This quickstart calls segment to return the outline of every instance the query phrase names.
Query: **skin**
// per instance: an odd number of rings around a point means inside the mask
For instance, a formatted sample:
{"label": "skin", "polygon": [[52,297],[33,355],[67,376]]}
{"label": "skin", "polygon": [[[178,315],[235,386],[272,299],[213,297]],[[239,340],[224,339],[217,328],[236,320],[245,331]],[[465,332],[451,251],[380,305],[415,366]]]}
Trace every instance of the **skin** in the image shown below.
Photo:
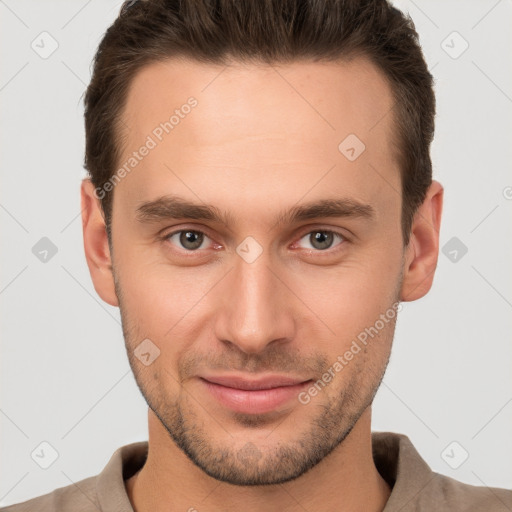
{"label": "skin", "polygon": [[[122,119],[127,129],[121,161],[125,161],[156,127],[192,96],[199,104],[114,188],[111,253],[100,204],[89,179],[82,182],[82,213],[85,254],[96,291],[105,302],[120,307],[127,352],[137,383],[148,403],[149,451],[145,467],[126,482],[128,495],[136,512],[187,510],[303,511],[382,511],[391,491],[376,469],[371,452],[371,403],[387,367],[396,320],[390,321],[337,373],[331,367],[364,329],[371,326],[398,301],[413,301],[425,295],[431,287],[438,256],[443,187],[434,181],[414,219],[409,244],[404,248],[401,231],[401,184],[392,143],[391,91],[381,72],[362,57],[347,63],[298,62],[277,66],[235,63],[225,67],[172,59],[144,67],[133,79]],[[316,381],[327,371],[334,378],[305,405],[295,399],[269,413],[241,414],[219,404],[198,377],[205,371],[251,376],[278,373]],[[228,223],[182,219],[140,223],[135,214],[141,203],[171,193],[192,202],[212,205],[231,215]],[[328,198],[347,198],[373,207],[373,217],[320,217],[294,223],[277,224],[278,215],[294,206]],[[352,163],[337,148],[351,132],[363,141],[367,149]],[[199,230],[206,235],[199,250],[180,244],[179,234],[166,240],[161,237],[180,230]],[[160,349],[160,355],[147,367],[134,356],[134,350],[147,337]],[[262,254],[250,264],[238,255],[235,248],[249,235],[262,247]],[[314,244],[311,233],[339,232],[327,249]]]}

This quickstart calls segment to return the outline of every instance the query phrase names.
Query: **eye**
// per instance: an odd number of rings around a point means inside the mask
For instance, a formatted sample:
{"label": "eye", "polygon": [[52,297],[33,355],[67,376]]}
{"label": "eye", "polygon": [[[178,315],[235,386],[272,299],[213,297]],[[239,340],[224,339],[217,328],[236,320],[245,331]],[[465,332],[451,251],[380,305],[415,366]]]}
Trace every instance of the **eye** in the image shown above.
{"label": "eye", "polygon": [[186,229],[186,230],[177,231],[169,234],[164,237],[164,240],[170,241],[174,245],[178,245],[179,248],[184,249],[188,251],[195,251],[199,249],[204,249],[203,245],[205,241],[210,239],[203,232],[195,230]]}
{"label": "eye", "polygon": [[332,231],[326,230],[316,230],[312,231],[300,239],[299,243],[304,239],[309,246],[304,247],[307,249],[313,249],[315,250],[324,251],[331,248],[335,240],[338,239],[342,242],[345,241],[345,237],[338,233]]}

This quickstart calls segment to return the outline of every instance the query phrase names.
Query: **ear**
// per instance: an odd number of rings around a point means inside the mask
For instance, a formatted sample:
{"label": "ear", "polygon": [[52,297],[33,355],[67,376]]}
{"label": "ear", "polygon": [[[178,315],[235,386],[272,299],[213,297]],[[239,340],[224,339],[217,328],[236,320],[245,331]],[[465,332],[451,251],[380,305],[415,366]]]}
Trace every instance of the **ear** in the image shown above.
{"label": "ear", "polygon": [[439,247],[439,234],[443,203],[443,187],[439,182],[433,181],[427,192],[425,199],[414,216],[409,243],[406,249],[404,272],[401,293],[401,301],[414,301],[426,295],[431,288],[438,259]]}
{"label": "ear", "polygon": [[99,296],[107,303],[113,306],[119,306],[115,289],[110,250],[107,237],[106,226],[100,201],[96,195],[94,186],[89,178],[82,179],[81,190],[81,201],[84,247],[87,263],[95,289]]}

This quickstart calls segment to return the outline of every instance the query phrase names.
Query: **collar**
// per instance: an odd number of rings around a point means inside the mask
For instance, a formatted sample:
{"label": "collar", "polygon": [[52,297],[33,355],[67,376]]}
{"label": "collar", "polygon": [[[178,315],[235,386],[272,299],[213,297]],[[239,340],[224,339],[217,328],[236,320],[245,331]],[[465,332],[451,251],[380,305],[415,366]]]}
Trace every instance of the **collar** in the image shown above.
{"label": "collar", "polygon": [[[393,490],[383,512],[389,512],[399,510],[404,507],[418,495],[437,475],[430,468],[422,458],[406,435],[389,432],[372,432],[372,449],[374,461],[378,471]],[[122,446],[116,450],[105,467],[98,476],[96,483],[97,496],[102,510],[106,512],[133,512],[125,487],[125,480],[129,478],[143,466],[146,460],[148,451],[148,441],[142,441]]]}

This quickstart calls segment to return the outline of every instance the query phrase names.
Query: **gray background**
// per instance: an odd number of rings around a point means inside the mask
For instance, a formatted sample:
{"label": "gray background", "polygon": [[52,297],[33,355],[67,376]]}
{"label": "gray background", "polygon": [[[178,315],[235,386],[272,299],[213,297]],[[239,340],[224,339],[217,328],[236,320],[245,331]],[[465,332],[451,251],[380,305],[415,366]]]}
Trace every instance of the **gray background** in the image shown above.
{"label": "gray background", "polygon": [[[118,310],[102,302],[93,289],[83,252],[79,195],[84,146],[82,94],[89,80],[91,59],[102,35],[119,12],[120,0],[58,1],[0,0],[0,49],[1,155],[0,222],[2,233],[0,280],[1,321],[0,414],[1,445],[0,504],[6,505],[34,497],[100,472],[118,446],[147,438],[147,408],[132,377],[124,347]],[[512,487],[512,345],[509,340],[512,324],[512,247],[510,228],[512,223],[511,126],[512,122],[511,1],[413,1],[396,2],[416,23],[429,67],[435,76],[438,107],[436,137],[432,150],[435,177],[445,185],[445,206],[441,234],[442,251],[433,288],[424,300],[405,304],[398,323],[390,365],[374,404],[373,429],[406,433],[433,470],[475,485]],[[42,263],[31,250],[45,236],[58,248]],[[51,449],[40,443],[47,442],[58,452],[58,457],[46,470],[39,466],[51,462]],[[35,52],[50,51],[53,37],[59,47],[45,59]],[[44,450],[46,461],[31,455]]]}

